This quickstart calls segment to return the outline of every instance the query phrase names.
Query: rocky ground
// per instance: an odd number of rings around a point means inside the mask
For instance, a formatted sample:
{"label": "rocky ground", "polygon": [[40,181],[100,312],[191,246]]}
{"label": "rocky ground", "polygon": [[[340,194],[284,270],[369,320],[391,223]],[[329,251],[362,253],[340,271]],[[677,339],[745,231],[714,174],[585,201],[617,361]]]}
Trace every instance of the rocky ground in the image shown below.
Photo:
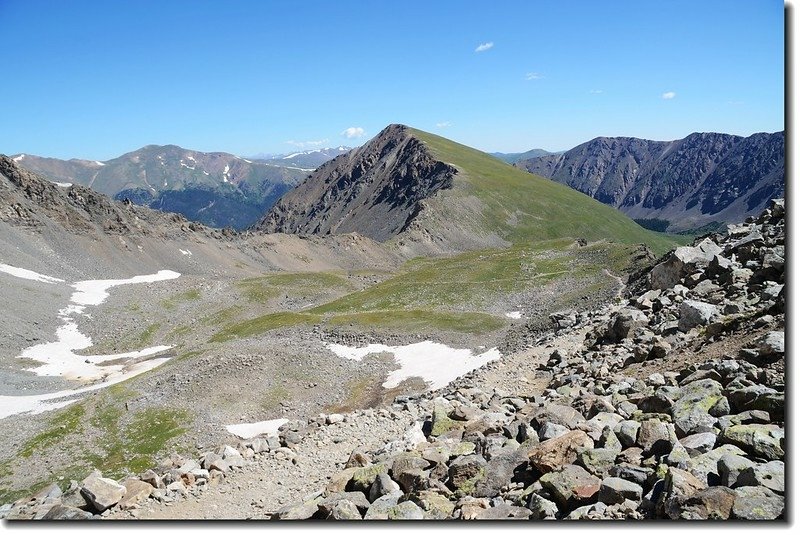
{"label": "rocky ground", "polygon": [[432,393],[399,396],[384,408],[329,414],[285,424],[276,436],[265,436],[164,459],[158,467],[119,482],[94,472],[64,493],[55,485],[0,509],[7,519],[130,518],[425,519],[779,519],[785,516],[784,204],[778,200],[763,215],[670,253],[653,270],[629,282],[625,301],[595,310],[551,315],[555,332],[531,338],[525,347]]}

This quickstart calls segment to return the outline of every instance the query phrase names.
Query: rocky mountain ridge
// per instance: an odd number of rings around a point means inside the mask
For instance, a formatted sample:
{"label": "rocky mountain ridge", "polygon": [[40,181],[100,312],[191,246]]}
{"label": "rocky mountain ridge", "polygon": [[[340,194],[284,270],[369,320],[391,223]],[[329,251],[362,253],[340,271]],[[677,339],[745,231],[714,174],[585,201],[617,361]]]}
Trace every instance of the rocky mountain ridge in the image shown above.
{"label": "rocky mountain ridge", "polygon": [[57,185],[25,169],[16,160],[0,154],[0,219],[14,225],[35,229],[43,227],[47,219],[56,221],[65,229],[71,232],[134,236],[138,235],[165,236],[193,233],[210,237],[231,236],[230,232],[211,229],[191,221],[178,214],[166,214],[128,202],[114,201],[90,188],[75,184],[64,186]]}
{"label": "rocky mountain ridge", "polygon": [[785,137],[783,132],[753,134],[747,137],[716,133],[695,133],[677,141],[656,141],[627,137],[597,138],[560,154],[549,155],[516,162],[517,167],[568,185],[604,203],[618,208],[626,214],[657,230],[682,231],[705,226],[736,222],[760,212],[772,198],[782,197],[785,189]]}
{"label": "rocky mountain ridge", "polygon": [[412,136],[408,128],[401,125],[390,125],[364,146],[324,164],[304,182],[283,197],[255,227],[259,231],[308,234],[331,234],[358,232],[378,241],[385,241],[403,231],[421,210],[420,202],[440,190],[451,187],[455,168],[434,159],[420,141]]}
{"label": "rocky mountain ridge", "polygon": [[[185,505],[203,503],[212,517],[231,518],[221,506],[250,510],[252,518],[353,520],[362,519],[731,519],[768,520],[784,518],[785,320],[785,207],[780,199],[761,215],[668,253],[653,269],[629,283],[626,301],[593,312],[553,314],[554,332],[540,336],[534,344],[544,358],[538,361],[512,355],[478,369],[434,393],[397,398],[389,408],[286,422],[277,433],[223,446],[190,458],[174,455],[153,469],[118,482],[95,473],[63,492],[54,484],[29,497],[0,507],[4,518],[82,519],[98,515],[114,518],[145,517],[168,505],[171,515]],[[339,443],[358,444],[358,433],[385,437],[384,428],[393,439],[374,449],[356,448],[334,463],[323,452]],[[329,474],[328,481],[311,493],[291,481],[272,487],[269,478],[303,478],[322,471]],[[272,493],[282,486],[297,488],[294,501],[273,509]],[[240,487],[249,470],[263,470],[252,475],[258,486]],[[538,369],[533,380],[524,372],[530,365]]]}
{"label": "rocky mountain ridge", "polygon": [[128,199],[135,203],[163,211],[181,213],[189,219],[215,227],[245,228],[257,220],[279,197],[298,183],[312,170],[286,162],[254,161],[223,152],[208,153],[186,149],[173,145],[150,145],[104,162],[83,160],[62,160],[23,154],[11,158],[20,165],[57,183],[83,185],[119,200]]}

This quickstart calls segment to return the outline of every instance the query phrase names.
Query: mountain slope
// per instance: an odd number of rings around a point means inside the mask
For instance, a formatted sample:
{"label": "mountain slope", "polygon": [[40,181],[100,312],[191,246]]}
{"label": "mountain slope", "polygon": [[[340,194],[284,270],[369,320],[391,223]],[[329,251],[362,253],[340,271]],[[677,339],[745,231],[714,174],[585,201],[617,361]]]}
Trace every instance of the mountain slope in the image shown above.
{"label": "mountain slope", "polygon": [[715,224],[739,221],[762,210],[771,198],[782,197],[784,193],[785,155],[784,132],[760,133],[746,138],[719,133],[694,133],[681,140],[665,142],[623,137],[615,138],[597,138],[563,153],[519,161],[515,166],[567,185],[605,203],[618,208],[631,217],[640,219],[661,220],[670,230],[679,231]]}
{"label": "mountain slope", "polygon": [[571,189],[541,177],[534,177],[484,153],[431,134],[400,125],[390,125],[363,147],[323,165],[302,184],[282,198],[256,227],[261,231],[321,234],[358,232],[380,241],[394,239],[397,246],[434,251],[453,251],[502,246],[512,243],[569,237],[593,240],[605,239],[629,243],[645,242],[662,251],[670,240],[645,230],[617,211]]}
{"label": "mountain slope", "polygon": [[532,149],[521,153],[499,153],[501,152],[490,153],[490,155],[495,157],[510,164],[513,164],[521,160],[525,160],[548,155],[556,154],[542,149]]}
{"label": "mountain slope", "polygon": [[216,227],[244,228],[256,221],[280,196],[302,180],[309,170],[247,160],[223,152],[205,153],[186,149],[173,145],[162,146],[150,145],[105,162],[81,160],[62,160],[26,155],[18,155],[12,158],[25,168],[59,183],[78,183],[120,200],[128,199],[135,203],[164,211],[177,212],[192,220]]}

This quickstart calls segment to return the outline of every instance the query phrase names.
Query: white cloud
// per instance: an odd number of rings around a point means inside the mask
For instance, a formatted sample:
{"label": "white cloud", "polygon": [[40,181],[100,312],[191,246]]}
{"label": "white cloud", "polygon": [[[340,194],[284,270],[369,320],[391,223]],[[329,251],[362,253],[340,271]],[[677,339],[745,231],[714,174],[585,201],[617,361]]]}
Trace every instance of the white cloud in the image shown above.
{"label": "white cloud", "polygon": [[487,42],[479,45],[475,50],[475,52],[483,52],[490,49],[494,46],[494,42]]}
{"label": "white cloud", "polygon": [[445,128],[451,126],[451,123],[448,121],[444,121],[446,122],[440,122],[435,125],[438,128]]}
{"label": "white cloud", "polygon": [[320,140],[299,141],[291,140],[285,142],[285,143],[299,148],[313,147],[317,147],[322,146],[329,142],[328,138]]}
{"label": "white cloud", "polygon": [[591,94],[602,94],[603,92],[603,90],[597,89],[593,89],[588,92]]}
{"label": "white cloud", "polygon": [[364,136],[366,131],[361,127],[350,127],[341,132],[341,135],[349,139],[359,138]]}
{"label": "white cloud", "polygon": [[675,92],[671,91],[670,91],[662,94],[662,99],[670,100],[671,99],[675,98],[676,94]]}
{"label": "white cloud", "polygon": [[525,79],[528,80],[535,80],[542,79],[543,77],[540,73],[534,72],[530,72],[525,75]]}

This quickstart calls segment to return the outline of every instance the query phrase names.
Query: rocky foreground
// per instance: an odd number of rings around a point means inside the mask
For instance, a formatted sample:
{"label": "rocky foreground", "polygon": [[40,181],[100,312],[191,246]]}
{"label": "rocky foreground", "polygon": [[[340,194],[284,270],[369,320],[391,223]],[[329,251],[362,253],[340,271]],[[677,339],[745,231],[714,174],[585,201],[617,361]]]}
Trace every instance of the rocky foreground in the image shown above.
{"label": "rocky foreground", "polygon": [[[158,507],[195,501],[221,490],[249,470],[264,469],[264,478],[285,479],[316,473],[320,482],[296,488],[304,497],[278,507],[259,505],[259,486],[241,491],[262,511],[254,517],[285,519],[727,519],[770,520],[784,518],[785,393],[784,358],[784,205],[782,199],[758,217],[671,253],[646,275],[629,283],[627,303],[588,313],[565,313],[552,316],[556,332],[537,339],[538,348],[550,347],[548,359],[537,366],[543,387],[519,381],[488,387],[486,371],[511,364],[492,363],[438,391],[417,397],[400,397],[388,408],[286,423],[277,437],[260,437],[189,458],[173,455],[157,468],[119,482],[93,474],[63,493],[56,483],[29,498],[0,507],[0,516],[10,519],[130,518]],[[359,433],[373,447],[352,449],[326,474],[342,444],[358,443]],[[235,511],[221,511],[216,517],[236,518]]]}

